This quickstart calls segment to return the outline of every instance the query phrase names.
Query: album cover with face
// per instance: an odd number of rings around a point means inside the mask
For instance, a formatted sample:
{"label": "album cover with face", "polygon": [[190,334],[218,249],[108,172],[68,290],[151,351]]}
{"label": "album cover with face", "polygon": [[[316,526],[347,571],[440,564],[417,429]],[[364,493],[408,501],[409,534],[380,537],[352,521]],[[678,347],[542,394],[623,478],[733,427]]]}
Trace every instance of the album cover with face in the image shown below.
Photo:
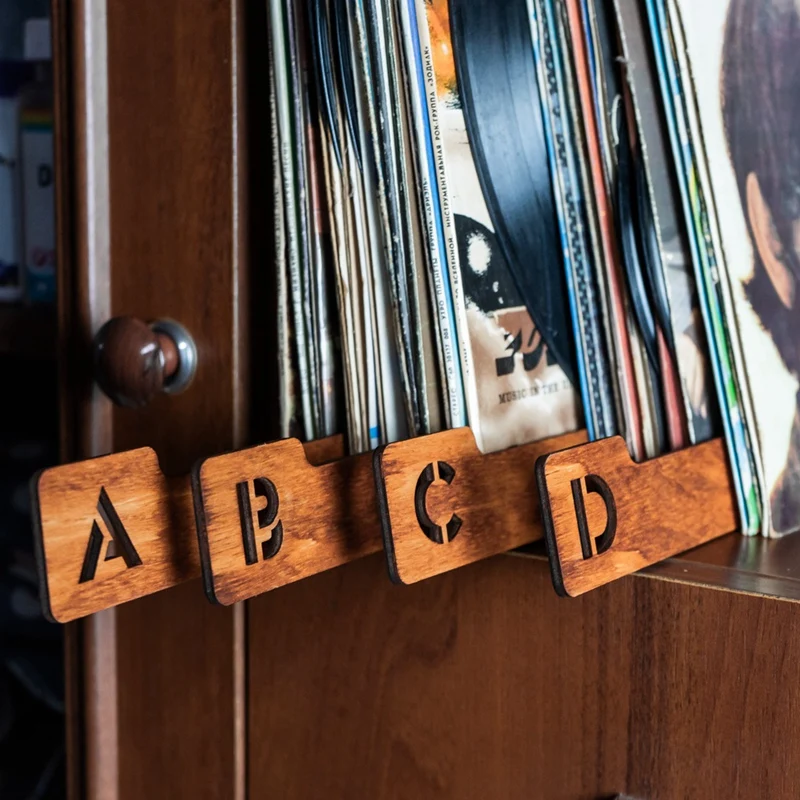
{"label": "album cover with face", "polygon": [[796,141],[800,112],[800,7],[790,0],[707,0],[702,3],[679,0],[690,66],[697,95],[700,122],[736,316],[742,344],[744,369],[752,397],[754,422],[761,455],[762,493],[768,518],[767,534],[783,534],[800,529],[800,413],[798,390],[800,367],[800,321],[797,286],[800,275],[800,150]]}

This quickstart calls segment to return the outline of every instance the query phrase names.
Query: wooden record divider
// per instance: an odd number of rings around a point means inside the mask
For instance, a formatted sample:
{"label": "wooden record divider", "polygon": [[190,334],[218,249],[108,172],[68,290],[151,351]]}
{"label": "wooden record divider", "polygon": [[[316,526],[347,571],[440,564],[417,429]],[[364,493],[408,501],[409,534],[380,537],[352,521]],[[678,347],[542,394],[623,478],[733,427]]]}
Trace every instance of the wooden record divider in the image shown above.
{"label": "wooden record divider", "polygon": [[553,582],[558,594],[574,597],[738,529],[738,522],[732,478],[722,439],[716,439],[640,463],[634,463],[622,438],[614,437],[540,456],[536,464],[536,475]]}
{"label": "wooden record divider", "polygon": [[298,439],[290,439],[205,459],[193,468],[192,479],[197,533],[205,591],[210,602],[229,605],[380,551],[382,545],[370,453],[312,463]]}
{"label": "wooden record divider", "polygon": [[559,594],[573,597],[738,529],[733,486],[722,440],[717,439],[638,464],[634,463],[621,436],[587,443],[584,431],[484,455],[478,452],[471,430],[465,428],[391,444],[376,451],[374,457],[385,549],[393,582],[410,584],[545,537],[554,585]]}
{"label": "wooden record divider", "polygon": [[374,467],[380,507],[383,538],[391,579],[397,583],[410,584],[542,539],[544,535],[535,479],[535,464],[540,456],[584,443],[587,439],[585,430],[486,454],[479,452],[471,428],[460,428],[387,445],[374,452]]}
{"label": "wooden record divider", "polygon": [[[155,450],[147,447],[45,469],[34,476],[31,482],[34,540],[41,600],[45,615],[53,621],[67,622],[173,586],[202,575],[190,476],[166,477],[161,470]],[[341,435],[301,445],[297,440],[275,442],[253,449],[301,460],[306,467],[341,458],[345,449]],[[366,549],[378,550],[380,543],[377,530]],[[369,474],[369,456],[362,458],[365,473]],[[344,472],[352,469],[345,458],[342,462]],[[292,471],[291,463],[279,468]]]}
{"label": "wooden record divider", "polygon": [[556,591],[574,596],[737,529],[732,483],[721,439],[635,465],[620,437],[589,443],[583,431],[482,455],[468,427],[386,445],[373,453],[344,457],[341,436],[305,444],[293,438],[205,459],[196,465],[190,477],[167,478],[161,471],[155,451],[145,448],[43,470],[32,479],[35,543],[43,606],[48,617],[62,623],[203,576],[206,594],[213,603],[234,603],[385,549],[391,579],[399,583],[411,583],[546,538]]}

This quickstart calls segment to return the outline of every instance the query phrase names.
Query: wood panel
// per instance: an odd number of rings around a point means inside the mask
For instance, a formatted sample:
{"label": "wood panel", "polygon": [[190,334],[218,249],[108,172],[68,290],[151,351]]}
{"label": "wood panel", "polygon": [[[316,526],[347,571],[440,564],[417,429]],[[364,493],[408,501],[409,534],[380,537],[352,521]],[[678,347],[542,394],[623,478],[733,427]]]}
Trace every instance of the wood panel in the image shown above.
{"label": "wood panel", "polygon": [[622,437],[612,437],[540,457],[535,467],[555,591],[573,597],[736,530],[737,524],[734,489],[722,440],[717,439],[638,464],[632,460]]}
{"label": "wood panel", "polygon": [[[192,333],[198,348],[198,370],[190,390],[178,396],[162,396],[140,412],[114,409],[114,450],[147,444],[156,448],[166,474],[187,473],[197,458],[244,444],[247,424],[247,343],[246,220],[240,176],[247,172],[247,151],[240,139],[246,115],[241,103],[240,10],[238,1],[199,3],[195,0],[110,2],[108,10],[112,315],[176,318]],[[119,797],[235,797],[243,797],[242,640],[241,609],[225,611],[207,606],[198,581],[121,607],[117,613],[117,680],[119,696]]]}
{"label": "wood panel", "polygon": [[380,551],[382,543],[370,452],[356,455],[316,467],[311,456],[330,450],[325,443],[308,449],[297,439],[287,439],[206,459],[194,466],[192,480],[198,539],[206,595],[212,602],[228,605]]}
{"label": "wood panel", "polygon": [[[66,126],[71,173],[60,187],[62,217],[71,227],[60,281],[63,292],[61,328],[69,356],[63,378],[66,461],[148,445],[155,449],[168,476],[187,473],[195,459],[243,445],[248,425],[248,296],[246,268],[249,237],[246,206],[247,126],[240,43],[244,23],[239,2],[81,0],[73,4],[59,3],[60,17],[70,27],[69,85],[61,85],[61,130]],[[81,795],[108,800],[148,797],[244,797],[243,696],[243,609],[212,609],[203,598],[199,580],[90,619],[84,637],[85,783]],[[143,411],[115,409],[91,387],[89,343],[100,324],[117,315],[176,318],[192,333],[198,346],[199,368],[190,390],[179,396],[161,397]],[[74,196],[75,211],[65,211]]]}
{"label": "wood panel", "polygon": [[194,532],[191,528],[192,502],[190,482],[185,478],[167,479],[162,472],[155,452],[150,447],[45,469],[33,479],[34,540],[41,598],[45,613],[52,621],[67,622],[172,586],[199,575],[200,567]]}
{"label": "wood panel", "polygon": [[471,428],[460,428],[383,446],[375,452],[375,479],[378,490],[384,544],[391,577],[395,582],[410,584],[540,539],[544,536],[534,474],[535,463],[541,455],[586,442],[586,431],[578,431],[484,455],[478,450]]}
{"label": "wood panel", "polygon": [[381,560],[377,556],[257,598],[249,604],[249,786],[266,788],[275,797],[461,798],[532,797],[554,800],[590,800],[622,793],[650,800],[677,800],[689,797],[747,797],[794,798],[800,781],[800,759],[794,757],[800,726],[800,690],[794,677],[800,653],[796,604],[635,577],[626,578],[573,601],[555,596],[545,563],[498,557],[410,587],[388,586]]}

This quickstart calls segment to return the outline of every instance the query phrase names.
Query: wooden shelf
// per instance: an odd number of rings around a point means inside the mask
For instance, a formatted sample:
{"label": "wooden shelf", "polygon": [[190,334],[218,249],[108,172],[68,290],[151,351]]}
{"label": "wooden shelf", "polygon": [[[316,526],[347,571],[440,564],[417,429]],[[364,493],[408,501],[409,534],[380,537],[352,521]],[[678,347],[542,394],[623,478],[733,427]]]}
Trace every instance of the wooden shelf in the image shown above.
{"label": "wooden shelf", "polygon": [[779,539],[767,539],[763,537],[746,537],[735,533],[723,537],[654,566],[645,571],[649,576],[670,580],[748,593],[794,600],[800,600],[800,535],[788,535]]}
{"label": "wooden shelf", "polygon": [[56,309],[51,306],[30,306],[6,304],[0,304],[0,356],[16,356],[26,358],[40,358],[45,359],[54,358],[56,353],[57,332]]}
{"label": "wooden shelf", "polygon": [[[730,534],[635,573],[641,576],[730,591],[791,600],[800,602],[800,535],[789,535],[779,539],[767,539],[763,537],[746,537],[739,534]],[[510,553],[516,556],[541,560],[547,558],[544,542],[538,542]]]}

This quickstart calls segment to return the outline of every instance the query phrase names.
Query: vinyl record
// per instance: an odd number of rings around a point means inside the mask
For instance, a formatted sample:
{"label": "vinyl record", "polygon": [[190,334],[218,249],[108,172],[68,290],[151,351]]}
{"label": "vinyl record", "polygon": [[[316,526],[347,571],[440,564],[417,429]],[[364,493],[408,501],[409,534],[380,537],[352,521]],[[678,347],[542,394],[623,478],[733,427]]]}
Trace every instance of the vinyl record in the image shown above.
{"label": "vinyl record", "polygon": [[573,385],[576,375],[563,262],[558,242],[556,215],[540,109],[539,94],[525,0],[504,0],[499,10],[497,0],[450,0],[450,18],[457,78],[460,85],[469,140],[484,197],[501,248],[529,312],[551,352]]}

